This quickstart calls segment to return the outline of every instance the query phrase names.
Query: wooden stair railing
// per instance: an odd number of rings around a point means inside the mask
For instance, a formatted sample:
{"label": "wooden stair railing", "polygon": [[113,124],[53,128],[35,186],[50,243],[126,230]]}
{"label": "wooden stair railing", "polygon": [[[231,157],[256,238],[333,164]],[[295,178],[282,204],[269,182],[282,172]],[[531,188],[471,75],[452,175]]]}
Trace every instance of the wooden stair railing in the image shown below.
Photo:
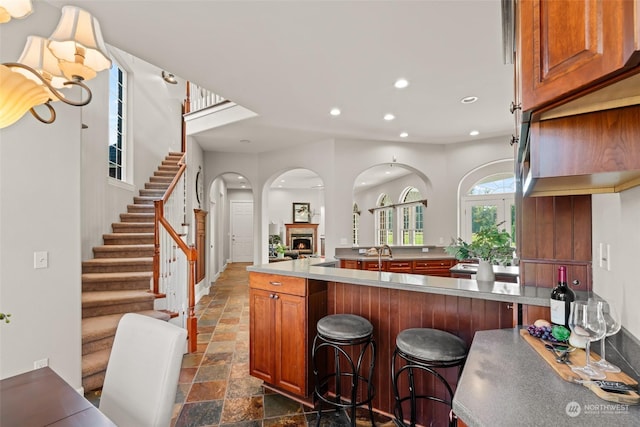
{"label": "wooden stair railing", "polygon": [[[161,293],[160,287],[161,263],[161,229],[164,229],[176,247],[180,249],[184,254],[188,263],[187,280],[187,293],[188,305],[187,316],[188,352],[195,352],[197,348],[197,319],[195,316],[195,263],[197,259],[197,251],[194,246],[188,246],[182,239],[171,223],[165,216],[165,205],[183,176],[186,169],[185,158],[184,154],[182,158],[178,163],[180,167],[173,180],[162,198],[154,201],[155,211],[154,244],[153,271],[153,292],[157,294]],[[175,253],[168,256],[175,261]]]}

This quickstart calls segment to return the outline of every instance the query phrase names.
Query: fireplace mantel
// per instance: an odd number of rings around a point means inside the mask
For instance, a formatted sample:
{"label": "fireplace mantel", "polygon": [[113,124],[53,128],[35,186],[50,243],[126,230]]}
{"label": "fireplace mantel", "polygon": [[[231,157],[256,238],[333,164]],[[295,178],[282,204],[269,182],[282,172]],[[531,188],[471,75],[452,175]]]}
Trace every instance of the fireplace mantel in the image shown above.
{"label": "fireplace mantel", "polygon": [[300,234],[309,234],[312,236],[312,240],[313,244],[312,253],[315,254],[318,252],[318,236],[317,229],[319,224],[305,223],[295,223],[291,224],[285,224],[286,234],[286,244],[288,248],[292,243],[291,235]]}

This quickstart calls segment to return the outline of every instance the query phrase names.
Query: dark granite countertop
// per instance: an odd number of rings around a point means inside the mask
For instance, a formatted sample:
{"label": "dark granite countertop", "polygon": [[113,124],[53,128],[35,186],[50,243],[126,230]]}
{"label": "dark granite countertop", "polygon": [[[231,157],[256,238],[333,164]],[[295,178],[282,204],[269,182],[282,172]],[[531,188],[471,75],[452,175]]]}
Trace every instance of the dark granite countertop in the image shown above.
{"label": "dark granite countertop", "polygon": [[582,385],[570,383],[561,379],[519,334],[517,328],[476,332],[474,339],[453,399],[453,410],[469,427],[490,426],[494,427],[533,426],[640,426],[640,405],[630,406],[602,400]]}

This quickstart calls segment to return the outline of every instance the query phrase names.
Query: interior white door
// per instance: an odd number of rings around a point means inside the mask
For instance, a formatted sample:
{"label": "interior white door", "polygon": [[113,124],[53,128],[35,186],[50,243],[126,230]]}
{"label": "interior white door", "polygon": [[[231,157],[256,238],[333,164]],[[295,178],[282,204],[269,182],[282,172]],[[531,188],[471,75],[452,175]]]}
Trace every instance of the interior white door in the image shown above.
{"label": "interior white door", "polygon": [[231,201],[231,262],[249,262],[253,261],[253,201]]}

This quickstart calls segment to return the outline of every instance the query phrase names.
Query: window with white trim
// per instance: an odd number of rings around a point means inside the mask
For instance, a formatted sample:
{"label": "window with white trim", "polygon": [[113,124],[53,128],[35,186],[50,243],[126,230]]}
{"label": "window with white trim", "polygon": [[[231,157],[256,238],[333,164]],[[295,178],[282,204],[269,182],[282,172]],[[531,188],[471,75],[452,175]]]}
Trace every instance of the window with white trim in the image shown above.
{"label": "window with white trim", "polygon": [[122,181],[126,180],[126,105],[127,83],[127,74],[121,66],[112,57],[112,66],[109,73],[109,146],[108,151],[109,177]]}
{"label": "window with white trim", "polygon": [[353,205],[352,218],[352,244],[356,247],[359,243],[359,229],[360,211],[358,206],[355,202]]}
{"label": "window with white trim", "polygon": [[389,245],[393,244],[393,208],[391,200],[388,195],[383,193],[379,196],[377,206],[375,213],[376,217],[375,222],[375,245],[389,244]]}
{"label": "window with white trim", "polygon": [[513,173],[500,173],[485,177],[474,184],[466,195],[462,196],[463,222],[462,238],[466,241],[470,241],[474,235],[482,226],[503,223],[503,227],[511,236],[515,243],[515,177]]}
{"label": "window with white trim", "polygon": [[424,245],[424,206],[422,202],[422,196],[417,188],[411,187],[407,187],[403,192],[400,200],[402,204],[399,208],[402,221],[400,230],[402,238],[400,244],[404,246],[420,245]]}

